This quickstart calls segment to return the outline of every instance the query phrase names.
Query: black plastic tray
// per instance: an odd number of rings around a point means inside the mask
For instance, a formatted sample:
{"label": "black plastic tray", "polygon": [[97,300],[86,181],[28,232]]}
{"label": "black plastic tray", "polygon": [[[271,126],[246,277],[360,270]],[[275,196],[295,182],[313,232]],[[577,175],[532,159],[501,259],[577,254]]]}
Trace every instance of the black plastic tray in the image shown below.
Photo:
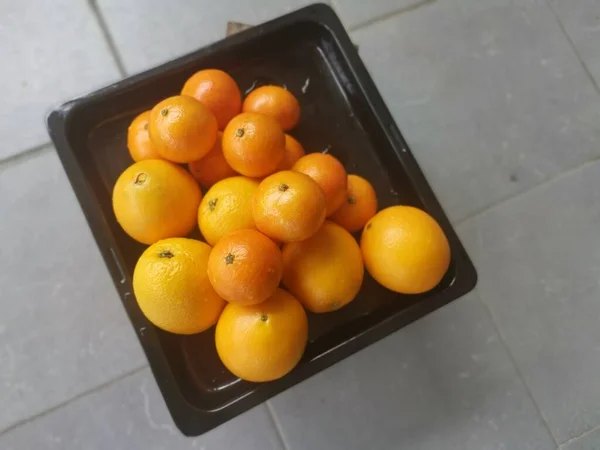
{"label": "black plastic tray", "polygon": [[[198,435],[241,413],[470,291],[476,284],[476,271],[407,146],[350,39],[333,10],[326,5],[315,4],[230,37],[158,67],[62,105],[50,113],[47,120],[50,134],[136,332],[176,425],[187,435]],[[213,330],[192,336],[177,336],[156,329],[142,315],[132,293],[132,275],[135,264],[144,247],[125,235],[115,220],[111,204],[112,188],[119,174],[131,163],[126,147],[126,128],[134,116],[166,97],[178,93],[186,79],[198,69],[218,67],[232,74],[244,92],[257,84],[283,84],[298,97],[302,110],[301,122],[293,132],[308,152],[327,150],[342,161],[349,172],[364,176],[372,182],[377,192],[381,208],[396,204],[410,204],[424,209],[439,221],[450,242],[452,257],[450,270],[438,288],[424,295],[404,296],[393,293],[378,285],[367,275],[358,297],[346,307],[336,312],[309,316],[309,343],[301,363],[286,377],[271,383],[253,384],[236,379],[220,363],[215,350]]]}

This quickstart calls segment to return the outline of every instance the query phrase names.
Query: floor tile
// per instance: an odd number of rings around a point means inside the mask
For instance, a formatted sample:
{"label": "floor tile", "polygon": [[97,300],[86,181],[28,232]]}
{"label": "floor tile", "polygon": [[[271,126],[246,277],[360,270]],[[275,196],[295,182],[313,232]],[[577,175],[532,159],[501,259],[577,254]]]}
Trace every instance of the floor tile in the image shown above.
{"label": "floor tile", "polygon": [[42,417],[0,436],[0,447],[4,450],[19,450],[26,449],[49,450],[79,449],[92,450],[179,450],[186,449],[209,450],[283,450],[272,421],[265,406],[261,405],[246,413],[197,438],[185,438],[175,427],[149,369],[143,371],[119,381],[97,392],[88,395]]}
{"label": "floor tile", "polygon": [[534,449],[555,450],[554,445],[496,333],[488,313],[475,292],[458,300],[274,398],[270,401],[289,450],[313,449],[442,450]]}
{"label": "floor tile", "polygon": [[345,0],[332,0],[332,4],[345,26],[349,28],[355,27],[359,25],[387,15],[397,11],[403,10],[413,5],[420,3],[420,0],[375,0],[367,1]]}
{"label": "floor tile", "polygon": [[125,2],[118,0],[98,0],[99,6],[128,72],[133,73],[197,49],[225,37],[227,21],[241,22],[254,25],[315,2],[309,0],[271,0],[249,1],[223,0],[209,4],[190,0],[175,0],[167,2],[159,0],[132,0]]}
{"label": "floor tile", "polygon": [[562,447],[561,446],[561,450],[600,450],[600,429],[598,429],[570,442]]}
{"label": "floor tile", "polygon": [[42,154],[7,166],[0,166],[0,234],[3,240],[0,250],[0,387],[0,431],[8,426],[63,402],[98,385],[143,365],[146,361],[81,211],[56,155],[52,149]]}
{"label": "floor tile", "polygon": [[522,0],[444,0],[425,5],[415,10],[359,30],[352,34],[354,41],[360,45],[360,53],[412,149],[452,220],[457,221],[497,201],[522,191],[553,175],[600,155],[600,97],[584,71],[550,9],[542,1]]}
{"label": "floor tile", "polygon": [[559,19],[575,46],[579,54],[595,79],[597,84],[600,85],[600,0],[551,0],[551,5]]}
{"label": "floor tile", "polygon": [[484,301],[490,305],[494,317],[527,383],[558,441],[562,443],[600,424],[600,326],[600,245],[598,225],[600,221],[600,162],[594,162],[498,206],[466,222],[458,230],[478,270],[479,276],[478,288]]}
{"label": "floor tile", "polygon": [[0,83],[2,87],[3,107],[0,113],[0,159],[49,141],[43,118],[51,106],[76,95],[84,93],[118,78],[119,74],[87,1],[77,0],[58,0],[50,2],[42,0],[0,1],[0,51],[3,61],[3,67],[0,73]]}

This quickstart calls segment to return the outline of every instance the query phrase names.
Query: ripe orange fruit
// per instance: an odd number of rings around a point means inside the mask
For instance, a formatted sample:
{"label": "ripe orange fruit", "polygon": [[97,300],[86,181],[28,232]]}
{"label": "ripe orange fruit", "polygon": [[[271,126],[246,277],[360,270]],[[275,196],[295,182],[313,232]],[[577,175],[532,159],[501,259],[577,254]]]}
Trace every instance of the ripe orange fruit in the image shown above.
{"label": "ripe orange fruit", "polygon": [[312,153],[302,157],[293,165],[292,170],[303,173],[314,179],[324,192],[327,204],[327,216],[329,216],[337,210],[343,204],[347,197],[347,173],[340,161],[328,154],[316,153]]}
{"label": "ripe orange fruit", "polygon": [[325,197],[320,187],[308,176],[297,172],[289,171],[281,171],[266,178],[261,182],[254,196],[252,210],[255,223],[258,230],[275,240],[281,242],[287,242],[300,241],[308,238],[318,231],[325,219],[326,207]]}
{"label": "ripe orange fruit", "polygon": [[296,298],[309,310],[316,313],[322,313],[336,310],[347,304],[355,298],[361,287],[364,274],[364,268],[360,248],[352,236],[343,228],[332,222],[327,221],[317,233],[305,241],[285,244],[283,248],[284,269],[283,283]]}
{"label": "ripe orange fruit", "polygon": [[226,234],[240,229],[255,228],[252,212],[252,205],[253,197],[259,185],[258,181],[246,177],[238,176],[219,181],[208,190],[203,199],[198,210],[198,222],[201,233],[209,244],[213,246]]}
{"label": "ripe orange fruit", "polygon": [[223,130],[227,124],[233,117],[241,112],[242,100],[241,94],[238,86],[235,81],[230,75],[223,71],[215,69],[205,69],[197,72],[186,81],[183,87],[181,94],[193,97],[201,102],[211,110],[215,116],[220,130]]}
{"label": "ripe orange fruit", "polygon": [[226,178],[232,177],[238,174],[229,166],[225,159],[222,150],[222,133],[219,131],[217,140],[212,150],[200,160],[194,161],[188,164],[189,171],[202,186],[209,188],[217,182]]}
{"label": "ripe orange fruit", "polygon": [[212,288],[207,275],[207,264],[211,249],[206,243],[184,238],[172,238],[159,241],[146,249],[137,262],[133,277],[133,288],[139,307],[150,322],[161,329],[178,334],[192,334],[204,331],[216,323],[226,303]]}
{"label": "ripe orange fruit", "polygon": [[375,191],[370,183],[365,179],[356,175],[348,175],[348,190],[345,202],[342,205],[330,218],[350,232],[359,232],[366,224],[377,212],[377,197]]}
{"label": "ripe orange fruit", "polygon": [[186,163],[200,159],[207,154],[214,146],[217,139],[218,126],[215,116],[207,107],[197,100],[188,96],[174,96],[159,102],[151,111],[149,126],[150,139],[161,156],[173,162]]}
{"label": "ripe orange fruit", "polygon": [[272,86],[262,86],[252,91],[244,100],[242,110],[245,112],[253,112],[268,115],[275,118],[280,124],[283,130],[287,131],[293,128],[298,123],[300,116],[300,107],[298,102],[294,95],[282,87]]}
{"label": "ripe orange fruit", "polygon": [[227,301],[244,305],[250,305],[259,303],[265,300],[274,293],[280,282],[283,269],[283,262],[281,252],[276,244],[270,239],[261,233],[253,229],[236,230],[226,235],[213,247],[208,264],[208,276],[216,292]]}
{"label": "ripe orange fruit", "polygon": [[376,281],[392,291],[405,294],[419,294],[430,290],[437,286],[448,269],[450,262],[450,248],[447,239],[438,223],[430,216],[420,209],[408,206],[392,206],[377,213],[366,225],[361,237],[361,248],[367,269]]}
{"label": "ripe orange fruit", "polygon": [[226,160],[233,169],[243,175],[251,177],[263,177],[274,172],[285,155],[285,135],[276,120],[268,116],[254,113],[242,113],[232,119],[223,132],[223,152]]}
{"label": "ripe orange fruit", "polygon": [[155,148],[150,139],[148,131],[148,125],[150,118],[150,111],[145,111],[137,116],[132,122],[128,128],[127,141],[128,149],[133,160],[136,162],[148,159],[162,159]]}
{"label": "ripe orange fruit", "polygon": [[198,208],[202,196],[199,186],[191,175],[184,169],[172,163],[162,160],[146,160],[133,164],[122,173],[114,186],[112,198],[114,212],[117,220],[127,234],[139,242],[146,244],[152,244],[162,239],[173,237],[181,237],[190,233],[195,226]]}
{"label": "ripe orange fruit", "polygon": [[294,138],[287,133],[285,136],[285,152],[283,160],[280,163],[277,169],[278,171],[285,170],[290,170],[295,162],[300,158],[305,155],[304,149],[300,143]]}
{"label": "ripe orange fruit", "polygon": [[273,296],[258,305],[245,306],[231,303],[226,306],[217,324],[215,338],[217,352],[225,367],[239,378],[253,382],[262,382],[271,381],[282,377],[291,371],[299,362],[304,352],[308,337],[308,323],[306,314],[300,303],[290,294],[278,288]]}

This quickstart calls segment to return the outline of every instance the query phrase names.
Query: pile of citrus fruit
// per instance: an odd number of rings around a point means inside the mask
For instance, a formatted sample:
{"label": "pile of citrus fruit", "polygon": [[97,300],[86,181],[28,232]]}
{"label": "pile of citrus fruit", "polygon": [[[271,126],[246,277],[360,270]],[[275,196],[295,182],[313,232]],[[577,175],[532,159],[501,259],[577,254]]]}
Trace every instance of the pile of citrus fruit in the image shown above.
{"label": "pile of citrus fruit", "polygon": [[[223,71],[213,69],[196,72],[184,85],[181,94],[166,99],[134,119],[128,130],[128,148],[135,163],[121,174],[113,190],[113,211],[126,234],[147,245],[134,270],[133,287],[140,309],[155,326],[172,333],[191,334],[202,332],[215,325],[216,350],[224,365],[237,377],[256,382],[274,380],[287,374],[301,359],[308,339],[307,311],[326,314],[344,307],[356,297],[362,285],[365,265],[372,277],[391,291],[407,294],[423,293],[436,287],[449,267],[450,255],[449,243],[437,222],[422,210],[408,206],[393,206],[377,213],[377,195],[368,180],[347,172],[341,162],[329,154],[305,152],[301,144],[288,133],[300,121],[300,105],[294,95],[280,86],[256,87],[244,100],[234,79]],[[198,226],[205,242],[187,237]],[[351,233],[361,233],[360,245]]]}

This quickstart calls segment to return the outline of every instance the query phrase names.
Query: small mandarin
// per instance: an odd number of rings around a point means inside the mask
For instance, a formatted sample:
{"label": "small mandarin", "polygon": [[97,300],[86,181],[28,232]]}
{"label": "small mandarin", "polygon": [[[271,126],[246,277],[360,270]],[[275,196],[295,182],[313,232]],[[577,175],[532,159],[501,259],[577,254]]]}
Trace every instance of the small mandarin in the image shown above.
{"label": "small mandarin", "polygon": [[278,166],[277,170],[290,170],[295,162],[300,158],[305,155],[304,149],[300,143],[294,138],[287,133],[285,136],[285,154],[283,159]]}
{"label": "small mandarin", "polygon": [[292,129],[298,123],[300,116],[300,107],[298,102],[294,95],[280,86],[270,86],[262,86],[252,91],[244,100],[242,108],[244,112],[252,112],[264,114],[274,117],[280,124],[285,131]]}
{"label": "small mandarin", "polygon": [[188,163],[188,168],[190,172],[199,183],[204,187],[209,188],[216,183],[226,178],[232,177],[238,174],[229,166],[225,159],[222,150],[222,133],[219,132],[217,140],[212,150],[200,160],[195,161]]}
{"label": "small mandarin", "polygon": [[162,159],[150,139],[148,131],[148,125],[150,118],[150,111],[145,111],[137,116],[132,122],[128,128],[127,139],[127,144],[129,152],[133,160],[137,162],[148,159]]}
{"label": "small mandarin", "polygon": [[348,176],[348,191],[346,200],[342,205],[330,218],[350,232],[359,232],[366,224],[377,212],[377,197],[375,191],[370,183],[366,179],[352,174]]}

